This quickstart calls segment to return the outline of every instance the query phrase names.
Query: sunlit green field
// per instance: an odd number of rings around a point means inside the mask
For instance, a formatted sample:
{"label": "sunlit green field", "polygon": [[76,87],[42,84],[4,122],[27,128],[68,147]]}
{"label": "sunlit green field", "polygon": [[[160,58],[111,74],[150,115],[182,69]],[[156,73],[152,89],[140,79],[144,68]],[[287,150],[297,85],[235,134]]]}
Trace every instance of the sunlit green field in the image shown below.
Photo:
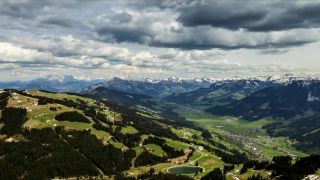
{"label": "sunlit green field", "polygon": [[63,93],[48,93],[43,91],[33,90],[29,90],[26,92],[32,95],[37,95],[50,98],[58,99],[63,100],[63,99],[67,99],[75,101],[77,101],[81,100],[85,102],[89,105],[93,105],[95,104],[95,100],[89,98],[77,96],[76,95],[72,95]]}
{"label": "sunlit green field", "polygon": [[179,141],[171,140],[173,139],[164,138],[166,139],[166,143],[170,146],[174,147],[176,149],[184,149],[189,147],[189,145],[185,143]]}
{"label": "sunlit green field", "polygon": [[165,153],[160,146],[153,144],[148,144],[143,146],[151,153],[157,156],[160,156],[161,157],[165,155]]}
{"label": "sunlit green field", "polygon": [[123,128],[122,127],[121,132],[124,134],[133,134],[138,133],[138,130],[131,126],[127,126]]}

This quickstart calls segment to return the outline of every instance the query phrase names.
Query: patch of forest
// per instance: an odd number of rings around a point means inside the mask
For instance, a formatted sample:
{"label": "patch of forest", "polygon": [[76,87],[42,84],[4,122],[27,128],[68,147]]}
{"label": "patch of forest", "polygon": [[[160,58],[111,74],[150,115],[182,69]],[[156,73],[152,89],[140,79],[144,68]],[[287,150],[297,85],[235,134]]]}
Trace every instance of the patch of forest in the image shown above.
{"label": "patch of forest", "polygon": [[78,122],[90,123],[90,120],[82,114],[77,111],[72,111],[68,112],[64,112],[57,115],[56,115],[55,119],[59,121],[63,121]]}

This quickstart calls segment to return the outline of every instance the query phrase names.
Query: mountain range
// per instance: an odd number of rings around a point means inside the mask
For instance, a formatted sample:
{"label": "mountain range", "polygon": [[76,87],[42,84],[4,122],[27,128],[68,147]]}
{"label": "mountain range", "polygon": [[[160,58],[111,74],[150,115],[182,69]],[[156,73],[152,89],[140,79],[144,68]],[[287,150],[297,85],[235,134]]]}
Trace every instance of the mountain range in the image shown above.
{"label": "mountain range", "polygon": [[24,81],[1,82],[0,83],[0,88],[5,89],[15,89],[19,90],[30,89],[36,89],[49,91],[54,92],[79,92],[84,88],[93,84],[95,84],[100,82],[103,80],[98,79],[90,80],[78,78],[70,75],[59,76],[55,75],[47,75],[49,76],[37,78],[32,80]]}
{"label": "mountain range", "polygon": [[181,79],[172,77],[167,79],[159,80],[155,80],[147,79],[139,81],[137,80],[131,80],[123,79],[116,77],[106,81],[87,87],[82,91],[89,91],[94,89],[97,87],[104,87],[106,88],[124,92],[137,94],[146,95],[152,97],[164,97],[174,93],[188,92],[191,91],[196,90],[203,87],[208,87],[215,81],[211,79],[198,79],[198,78],[190,80]]}
{"label": "mountain range", "polygon": [[208,88],[201,88],[197,90],[189,92],[174,94],[168,96],[164,98],[166,101],[173,102],[179,104],[191,105],[204,106],[211,106],[227,104],[243,98],[258,90],[268,87],[276,86],[277,84],[272,81],[264,81],[253,79],[249,79],[247,80],[227,80],[214,83]]}
{"label": "mountain range", "polygon": [[[230,178],[246,179],[252,173],[264,173],[266,178],[275,178],[277,168],[271,166],[277,163],[275,156],[282,158],[301,158],[310,154],[319,154],[320,122],[320,82],[317,77],[284,75],[286,76],[261,77],[241,79],[237,78],[227,79],[202,78],[188,79],[171,78],[160,80],[130,80],[118,78],[107,80],[86,80],[68,76],[51,76],[23,82],[1,83],[0,96],[0,145],[5,148],[0,149],[0,168],[10,173],[0,174],[0,178],[27,179],[42,179],[62,177],[98,177],[119,179],[132,176],[141,179],[169,179],[187,179],[191,176],[170,176],[169,170],[177,165],[206,168],[207,172],[200,171],[192,174],[192,178],[203,178],[216,168],[230,169],[231,173],[226,175]],[[237,168],[229,164],[243,164]],[[249,172],[244,168],[252,168]]]}
{"label": "mountain range", "polygon": [[260,82],[282,84],[290,83],[290,82],[298,80],[315,80],[319,79],[319,75],[308,75],[304,74],[300,75],[287,74],[283,75],[264,76],[249,78],[230,78],[208,77],[189,79],[183,78],[171,77],[164,79],[155,80],[148,78],[141,80],[133,80],[116,77],[109,79],[85,79],[76,77],[69,75],[50,75],[26,81],[10,81],[0,82],[0,88],[5,89],[16,89],[20,90],[27,89],[36,89],[54,92],[71,92],[84,93],[93,90],[98,87],[104,87],[115,90],[129,93],[145,95],[152,97],[158,97],[162,98],[168,96],[176,94],[185,93],[197,90],[201,88],[212,88],[213,84],[219,85],[220,83],[234,82],[242,80],[246,80],[254,82]]}
{"label": "mountain range", "polygon": [[289,84],[284,84],[276,86],[270,87],[265,88],[257,91],[250,95],[240,100],[234,102],[227,105],[218,107],[214,107],[207,110],[213,113],[220,114],[237,116],[241,116],[245,119],[251,120],[255,120],[267,117],[282,118],[293,118],[297,116],[308,116],[320,113],[320,82],[316,80],[312,81],[295,81]]}

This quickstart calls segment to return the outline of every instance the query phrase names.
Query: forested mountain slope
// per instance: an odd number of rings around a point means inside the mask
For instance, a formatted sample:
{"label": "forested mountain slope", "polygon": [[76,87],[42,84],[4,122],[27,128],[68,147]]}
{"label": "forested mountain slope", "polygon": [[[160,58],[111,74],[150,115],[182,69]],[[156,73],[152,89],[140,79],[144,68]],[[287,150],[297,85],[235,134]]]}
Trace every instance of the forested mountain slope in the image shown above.
{"label": "forested mountain slope", "polygon": [[206,88],[201,88],[197,90],[189,92],[173,94],[164,98],[166,101],[173,102],[179,104],[198,106],[213,106],[229,104],[229,103],[234,102],[248,96],[258,90],[268,87],[276,86],[276,83],[269,81],[252,80],[229,80],[218,82],[213,83],[210,87]]}
{"label": "forested mountain slope", "polygon": [[[34,90],[22,91],[6,90],[0,94],[1,103],[0,134],[0,170],[0,179],[44,179],[58,177],[83,177],[88,176],[97,177],[120,176],[130,174],[134,176],[146,173],[152,168],[157,172],[164,171],[178,162],[182,164],[196,163],[191,159],[199,159],[199,164],[209,170],[218,167],[222,167],[224,162],[237,163],[245,162],[247,158],[244,154],[215,143],[208,143],[208,136],[203,136],[201,131],[186,128],[160,117],[154,117],[134,110],[101,100],[99,101],[78,95],[70,94],[52,93]],[[198,146],[204,147],[201,153],[207,153],[206,158],[199,158]],[[193,134],[183,135],[186,131],[193,132]],[[200,178],[205,172],[197,174]],[[217,156],[222,157],[221,161]]]}

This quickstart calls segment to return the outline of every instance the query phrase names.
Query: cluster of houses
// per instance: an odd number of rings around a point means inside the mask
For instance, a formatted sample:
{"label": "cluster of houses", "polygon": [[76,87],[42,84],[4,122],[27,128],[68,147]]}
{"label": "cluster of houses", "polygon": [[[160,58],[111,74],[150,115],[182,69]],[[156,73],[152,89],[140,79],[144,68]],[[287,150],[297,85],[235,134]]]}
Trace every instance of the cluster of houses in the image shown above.
{"label": "cluster of houses", "polygon": [[191,147],[196,150],[199,151],[203,151],[204,149],[204,147],[199,145],[196,145],[192,143],[190,143],[190,147]]}

